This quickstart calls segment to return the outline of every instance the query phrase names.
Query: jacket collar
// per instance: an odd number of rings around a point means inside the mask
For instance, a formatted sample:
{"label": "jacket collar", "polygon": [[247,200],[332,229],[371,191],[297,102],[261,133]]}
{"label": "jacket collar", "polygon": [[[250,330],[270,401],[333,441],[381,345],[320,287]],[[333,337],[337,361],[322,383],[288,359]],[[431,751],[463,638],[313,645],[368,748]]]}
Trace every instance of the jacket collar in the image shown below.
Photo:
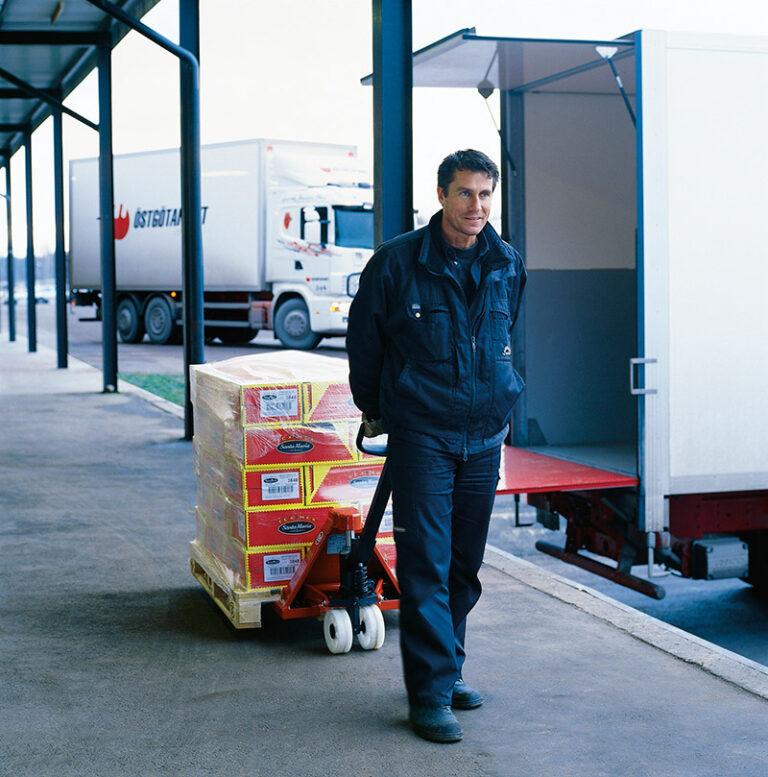
{"label": "jacket collar", "polygon": [[[428,225],[425,229],[425,239],[423,240],[418,262],[434,273],[441,274],[448,272],[445,254],[447,245],[442,235],[442,209],[432,216]],[[486,223],[479,237],[485,244],[485,249],[481,248],[481,254],[479,258],[485,269],[490,270],[505,266],[512,262],[512,255],[508,246],[504,243],[490,224]]]}

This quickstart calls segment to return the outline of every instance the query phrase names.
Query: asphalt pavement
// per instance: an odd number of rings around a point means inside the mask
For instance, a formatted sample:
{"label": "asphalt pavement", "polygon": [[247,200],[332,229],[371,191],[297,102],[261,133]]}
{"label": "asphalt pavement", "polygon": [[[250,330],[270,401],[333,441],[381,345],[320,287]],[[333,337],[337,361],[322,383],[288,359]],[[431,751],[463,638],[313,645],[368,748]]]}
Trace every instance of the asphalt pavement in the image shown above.
{"label": "asphalt pavement", "polygon": [[[535,549],[536,540],[541,539],[564,546],[564,534],[547,530],[540,526],[521,527],[516,525],[512,496],[499,497],[491,524],[489,541],[492,545],[521,557],[579,584],[589,586],[638,610],[762,664],[768,665],[768,603],[747,584],[737,579],[710,581],[690,580],[673,574],[654,581],[665,588],[667,596],[660,602],[541,553]],[[118,367],[120,372],[183,374],[183,355],[181,346],[158,346],[145,341],[141,344],[118,344]],[[68,307],[70,354],[96,367],[102,366],[101,322],[94,320],[94,309]],[[281,347],[270,332],[264,331],[247,345],[229,346],[215,342],[206,346],[206,360],[213,361],[251,354],[263,353]],[[43,343],[55,347],[55,328],[53,296],[48,288],[49,303],[37,305],[39,340]],[[343,337],[323,340],[316,352],[346,359]],[[533,522],[535,513],[533,508],[526,507],[523,496],[521,522]],[[20,329],[24,330],[26,311],[22,297],[18,316]],[[638,565],[632,571],[639,577],[647,576],[646,566]],[[41,299],[47,297],[42,289]]]}
{"label": "asphalt pavement", "polygon": [[466,678],[486,694],[484,707],[459,714],[466,737],[455,745],[435,745],[410,733],[400,671],[397,612],[386,613],[387,639],[380,651],[329,655],[316,620],[283,622],[267,615],[262,629],[236,632],[189,572],[189,542],[194,534],[195,485],[191,443],[183,441],[178,409],[157,407],[127,385],[118,394],[103,394],[98,370],[74,358],[66,371],[55,368],[55,353],[43,344],[31,355],[23,341],[8,343],[6,329],[0,337],[0,581],[4,593],[0,602],[0,775],[121,775],[294,775],[549,777],[764,775],[768,761],[764,722],[768,707],[768,670],[509,554],[489,550],[482,572],[485,594],[470,618]]}

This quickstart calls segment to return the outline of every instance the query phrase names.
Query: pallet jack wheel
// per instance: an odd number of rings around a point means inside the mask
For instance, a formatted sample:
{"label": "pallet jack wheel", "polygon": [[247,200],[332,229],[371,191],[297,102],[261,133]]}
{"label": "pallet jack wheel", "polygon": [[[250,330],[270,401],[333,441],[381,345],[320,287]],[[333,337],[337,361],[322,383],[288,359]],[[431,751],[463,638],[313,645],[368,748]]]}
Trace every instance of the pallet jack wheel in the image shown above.
{"label": "pallet jack wheel", "polygon": [[358,635],[358,641],[362,649],[367,650],[373,650],[381,648],[385,640],[385,625],[382,612],[377,605],[371,604],[360,608],[360,631]]}
{"label": "pallet jack wheel", "polygon": [[346,610],[338,609],[331,609],[326,611],[323,621],[324,627],[324,635],[327,647],[331,653],[336,654],[346,653],[350,651],[353,640],[353,629],[350,617]]}

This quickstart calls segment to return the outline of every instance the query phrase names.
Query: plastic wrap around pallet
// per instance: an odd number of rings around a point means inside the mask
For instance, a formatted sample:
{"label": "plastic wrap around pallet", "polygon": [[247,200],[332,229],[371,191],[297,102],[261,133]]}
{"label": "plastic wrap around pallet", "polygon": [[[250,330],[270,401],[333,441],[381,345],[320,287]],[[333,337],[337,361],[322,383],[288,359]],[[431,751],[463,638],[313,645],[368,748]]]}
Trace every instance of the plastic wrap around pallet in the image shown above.
{"label": "plastic wrap around pallet", "polygon": [[[341,360],[307,353],[281,351],[192,366],[191,393],[195,416],[194,460],[197,479],[197,529],[195,544],[225,570],[233,591],[273,592],[286,585],[293,571],[319,533],[331,508],[352,507],[366,517],[383,461],[360,453],[354,444],[360,415],[353,403],[347,380],[347,364]],[[381,525],[382,543],[391,543],[391,510]]]}

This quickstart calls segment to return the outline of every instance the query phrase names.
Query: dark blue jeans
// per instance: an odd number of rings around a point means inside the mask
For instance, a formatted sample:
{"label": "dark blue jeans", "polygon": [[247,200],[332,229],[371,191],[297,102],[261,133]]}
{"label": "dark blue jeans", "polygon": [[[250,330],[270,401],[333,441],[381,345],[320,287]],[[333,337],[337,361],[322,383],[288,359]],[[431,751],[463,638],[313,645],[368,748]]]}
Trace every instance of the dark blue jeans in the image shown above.
{"label": "dark blue jeans", "polygon": [[478,573],[482,561],[498,478],[500,447],[469,456],[467,461],[443,452],[395,439],[390,434],[388,456],[393,492],[393,511],[397,561],[397,575],[401,590],[400,609],[400,637],[405,680],[410,705],[450,705],[453,683],[461,674],[465,656],[466,617],[481,595]]}

